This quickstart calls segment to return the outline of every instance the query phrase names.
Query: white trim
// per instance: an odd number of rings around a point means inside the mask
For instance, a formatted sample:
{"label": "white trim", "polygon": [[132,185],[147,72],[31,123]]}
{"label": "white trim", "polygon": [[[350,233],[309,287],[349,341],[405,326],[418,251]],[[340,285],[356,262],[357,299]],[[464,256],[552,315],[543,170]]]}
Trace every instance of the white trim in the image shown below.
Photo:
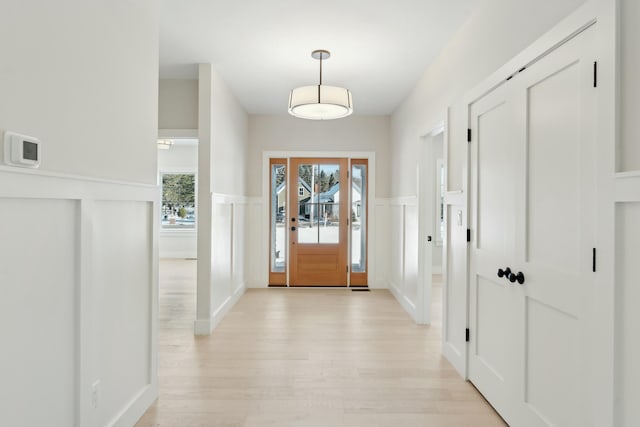
{"label": "white trim", "polygon": [[418,323],[416,305],[406,296],[402,292],[399,286],[394,283],[390,281],[388,283],[388,287],[391,292],[396,299],[411,318],[414,322]]}
{"label": "white trim", "polygon": [[402,197],[397,197],[389,198],[389,206],[418,206],[418,196],[400,196]]}
{"label": "white trim", "polygon": [[222,320],[239,300],[246,291],[247,288],[246,283],[242,283],[231,296],[226,299],[216,311],[212,314],[210,319],[204,320],[196,320],[194,323],[194,327],[195,335],[209,335],[219,324]]}

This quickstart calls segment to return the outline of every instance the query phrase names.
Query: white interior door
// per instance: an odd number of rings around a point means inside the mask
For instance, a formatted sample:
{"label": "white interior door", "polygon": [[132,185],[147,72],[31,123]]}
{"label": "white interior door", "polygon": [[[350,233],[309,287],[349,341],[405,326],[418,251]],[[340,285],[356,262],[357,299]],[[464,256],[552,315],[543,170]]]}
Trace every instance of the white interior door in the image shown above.
{"label": "white interior door", "polygon": [[[510,424],[520,426],[584,426],[585,381],[588,371],[582,343],[586,342],[590,308],[588,298],[594,285],[592,253],[594,247],[596,90],[593,83],[593,37],[595,30],[590,27],[470,106],[470,126],[472,130],[472,224],[476,237],[471,247],[470,268],[471,287],[469,375],[471,380]],[[511,271],[508,279],[498,277],[497,271],[508,267]]]}
{"label": "white interior door", "polygon": [[514,143],[516,132],[514,125],[515,107],[512,91],[512,84],[506,83],[470,106],[470,127],[473,137],[471,149],[472,169],[471,229],[475,232],[470,253],[470,317],[469,378],[505,419],[509,421],[517,405],[513,395],[517,373],[517,362],[513,355],[519,339],[516,326],[518,313],[518,289],[510,285],[504,271],[514,263],[515,237],[515,159],[516,149]]}
{"label": "white interior door", "polygon": [[549,54],[519,76],[516,88],[519,136],[516,162],[517,191],[516,260],[512,268],[524,274],[525,283],[517,286],[521,298],[518,328],[522,338],[517,356],[519,361],[518,400],[522,402],[518,426],[583,426],[587,424],[583,418],[586,386],[589,371],[583,346],[588,340],[589,297],[594,287],[593,252],[595,245],[595,178],[596,92],[593,74],[593,52],[595,28],[591,27]]}

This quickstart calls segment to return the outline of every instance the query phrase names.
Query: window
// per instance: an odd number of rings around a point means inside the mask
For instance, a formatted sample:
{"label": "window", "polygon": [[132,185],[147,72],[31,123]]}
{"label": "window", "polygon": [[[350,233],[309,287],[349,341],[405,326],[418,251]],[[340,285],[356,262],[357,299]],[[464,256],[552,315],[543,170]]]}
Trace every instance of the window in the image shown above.
{"label": "window", "polygon": [[176,174],[166,173],[161,176],[162,194],[161,221],[161,228],[167,230],[195,230],[196,226],[196,205],[195,188],[196,178],[194,173]]}

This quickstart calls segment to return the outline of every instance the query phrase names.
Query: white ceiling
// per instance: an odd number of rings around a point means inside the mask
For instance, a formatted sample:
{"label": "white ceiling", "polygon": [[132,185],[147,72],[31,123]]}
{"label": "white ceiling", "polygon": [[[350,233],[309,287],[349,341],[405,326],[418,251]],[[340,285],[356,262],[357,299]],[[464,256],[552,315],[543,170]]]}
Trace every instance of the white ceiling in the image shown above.
{"label": "white ceiling", "polygon": [[347,87],[353,93],[355,115],[389,115],[409,93],[430,63],[465,21],[480,0],[186,0],[161,0],[160,53],[160,78],[197,78],[197,63],[212,63],[250,114],[285,114],[289,91],[297,86],[318,84],[318,61],[311,58],[311,50],[328,49],[333,55],[323,64],[323,84]]}

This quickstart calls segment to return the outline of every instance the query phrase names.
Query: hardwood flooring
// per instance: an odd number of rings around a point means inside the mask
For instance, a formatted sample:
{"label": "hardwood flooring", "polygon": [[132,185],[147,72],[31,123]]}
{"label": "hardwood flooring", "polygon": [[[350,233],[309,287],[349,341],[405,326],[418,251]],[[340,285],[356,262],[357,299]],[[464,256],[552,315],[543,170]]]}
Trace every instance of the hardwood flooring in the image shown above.
{"label": "hardwood flooring", "polygon": [[[209,337],[193,336],[193,321],[195,317],[195,261],[179,260],[162,260],[160,266],[159,398],[135,426],[142,427],[240,426],[247,427],[277,426],[322,427],[505,426],[503,422],[472,385],[462,380],[440,353],[440,320],[429,326],[416,326],[388,291],[356,292],[345,290],[275,288],[259,290],[249,290]],[[441,318],[441,286],[435,286],[434,318]]]}

